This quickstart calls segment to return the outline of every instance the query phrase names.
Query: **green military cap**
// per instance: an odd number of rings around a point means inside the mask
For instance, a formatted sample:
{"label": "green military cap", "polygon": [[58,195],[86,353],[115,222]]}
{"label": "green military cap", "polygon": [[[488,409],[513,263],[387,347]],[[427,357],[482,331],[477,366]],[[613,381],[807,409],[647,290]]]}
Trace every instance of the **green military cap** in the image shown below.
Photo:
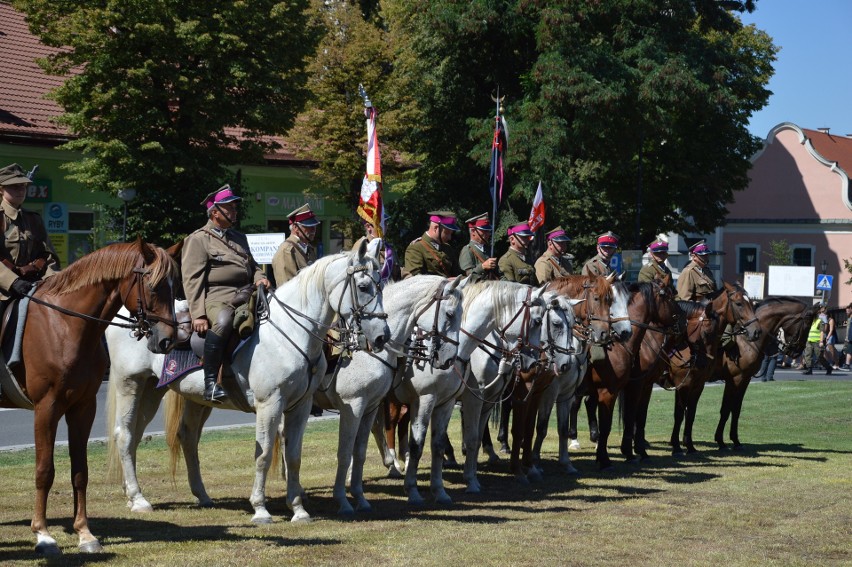
{"label": "green military cap", "polygon": [[23,169],[16,162],[1,169],[0,170],[0,186],[27,184],[31,183],[31,181],[26,175]]}
{"label": "green military cap", "polygon": [[479,230],[488,231],[494,230],[490,223],[487,212],[479,215],[469,218],[465,222],[468,228],[474,228]]}
{"label": "green military cap", "polygon": [[439,224],[445,228],[452,231],[458,231],[460,230],[457,224],[457,217],[454,212],[447,210],[440,210],[428,212],[430,222],[433,222]]}
{"label": "green military cap", "polygon": [[290,224],[299,224],[306,227],[318,226],[320,223],[307,203],[290,212],[287,216]]}

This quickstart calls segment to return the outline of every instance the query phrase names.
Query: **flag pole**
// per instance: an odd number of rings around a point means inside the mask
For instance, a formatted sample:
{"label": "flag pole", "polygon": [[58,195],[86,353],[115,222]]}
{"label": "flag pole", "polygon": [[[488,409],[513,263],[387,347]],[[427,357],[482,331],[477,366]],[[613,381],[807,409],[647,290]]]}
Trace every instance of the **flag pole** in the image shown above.
{"label": "flag pole", "polygon": [[490,258],[494,258],[495,234],[497,227],[498,202],[499,200],[497,192],[498,178],[497,168],[503,165],[497,162],[502,159],[499,154],[500,150],[494,146],[501,142],[498,140],[501,120],[500,113],[501,98],[498,84],[496,97],[492,96],[496,106],[495,113],[495,128],[492,141],[490,187],[489,187],[492,199],[492,213],[491,220],[493,228],[490,244]]}

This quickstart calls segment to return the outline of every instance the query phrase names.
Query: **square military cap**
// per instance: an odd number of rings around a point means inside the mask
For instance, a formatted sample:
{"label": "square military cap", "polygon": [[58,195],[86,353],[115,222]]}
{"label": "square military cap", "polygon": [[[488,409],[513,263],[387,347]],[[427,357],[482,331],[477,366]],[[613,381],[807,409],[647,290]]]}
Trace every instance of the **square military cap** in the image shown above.
{"label": "square military cap", "polygon": [[522,222],[511,226],[507,230],[507,236],[515,235],[525,237],[531,237],[535,235],[531,230],[527,222]]}
{"label": "square military cap", "polygon": [[713,254],[713,252],[703,239],[702,240],[692,245],[689,249],[690,254],[702,255],[706,255]]}
{"label": "square military cap", "polygon": [[648,250],[653,253],[668,253],[669,249],[669,245],[667,241],[661,239],[657,239],[648,245]]}
{"label": "square military cap", "polygon": [[459,231],[460,229],[457,224],[457,217],[454,212],[447,210],[438,210],[426,213],[428,214],[430,222],[436,223],[449,230],[454,231]]}
{"label": "square military cap", "polygon": [[30,184],[31,180],[26,175],[23,169],[16,162],[1,169],[0,170],[0,186],[24,184]]}
{"label": "square military cap", "polygon": [[564,242],[568,242],[572,239],[569,237],[561,226],[557,226],[557,227],[550,231],[545,234],[547,241]]}
{"label": "square military cap", "polygon": [[287,214],[289,224],[299,224],[306,227],[312,227],[321,224],[307,203]]}
{"label": "square military cap", "polygon": [[491,231],[494,229],[490,223],[487,212],[470,218],[465,221],[465,222],[469,228],[474,228],[480,230],[487,231]]}
{"label": "square military cap", "polygon": [[617,248],[619,245],[620,237],[611,231],[608,231],[598,236],[597,241],[598,246],[604,247],[608,247]]}
{"label": "square military cap", "polygon": [[226,184],[206,196],[200,204],[206,207],[208,211],[216,205],[229,203],[242,200],[240,196],[235,195],[229,185]]}

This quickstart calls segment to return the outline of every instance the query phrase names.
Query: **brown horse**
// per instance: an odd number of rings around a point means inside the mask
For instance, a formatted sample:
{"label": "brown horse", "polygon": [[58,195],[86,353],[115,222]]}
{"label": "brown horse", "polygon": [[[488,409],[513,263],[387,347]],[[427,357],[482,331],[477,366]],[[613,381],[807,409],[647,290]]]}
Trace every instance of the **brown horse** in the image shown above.
{"label": "brown horse", "polygon": [[[713,376],[719,371],[723,354],[720,348],[720,340],[726,325],[734,325],[733,339],[742,334],[748,342],[756,342],[763,333],[752,304],[741,286],[724,283],[722,288],[709,295],[706,299],[709,303],[706,307],[713,328],[697,340],[691,340],[691,344],[680,348],[678,357],[683,363],[673,363],[670,368],[670,380],[675,386],[674,426],[670,440],[673,454],[681,454],[683,450],[679,441],[680,426],[684,422],[683,443],[689,453],[697,452],[693,444],[692,430],[698,403],[706,382],[713,380]],[[690,302],[680,302],[684,305]]]}
{"label": "brown horse", "polygon": [[795,358],[800,355],[807,341],[807,336],[815,314],[814,308],[796,299],[788,297],[768,298],[760,303],[755,312],[762,331],[760,340],[753,342],[748,341],[741,335],[736,335],[736,343],[730,350],[726,350],[720,362],[719,375],[725,379],[725,387],[715,439],[720,449],[725,448],[724,435],[725,425],[729,416],[731,417],[730,438],[736,448],[741,446],[738,435],[738,423],[744,397],[752,376],[759,370],[765,352],[776,345],[778,330],[783,329],[786,342],[778,345],[784,353]]}
{"label": "brown horse", "polygon": [[16,406],[34,409],[36,502],[31,527],[37,538],[36,552],[46,555],[60,554],[59,547],[48,531],[46,519],[47,499],[55,477],[54,446],[58,422],[64,414],[67,423],[74,503],[74,528],[79,537],[79,549],[84,552],[100,552],[102,546],[89,530],[86,503],[88,477],[87,444],[96,411],[96,395],[107,367],[108,360],[102,341],[105,330],[123,305],[136,317],[126,326],[133,328],[139,339],[147,336],[149,349],[159,353],[171,348],[176,332],[173,309],[173,284],[178,278],[178,266],[168,252],[141,241],[111,245],[89,254],[39,285],[32,297],[22,340],[22,363],[12,367],[17,386],[15,393],[4,389],[0,402],[1,407],[13,407],[12,400],[17,400]]}

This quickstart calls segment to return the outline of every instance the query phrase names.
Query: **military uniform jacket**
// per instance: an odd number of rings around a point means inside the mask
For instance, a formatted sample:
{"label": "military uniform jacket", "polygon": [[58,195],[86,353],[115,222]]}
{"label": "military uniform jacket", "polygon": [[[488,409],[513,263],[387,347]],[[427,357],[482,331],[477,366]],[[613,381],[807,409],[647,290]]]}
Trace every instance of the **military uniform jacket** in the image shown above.
{"label": "military uniform jacket", "polygon": [[231,229],[225,230],[218,229],[211,220],[204,227],[194,232],[185,239],[181,257],[182,280],[192,319],[206,316],[206,304],[212,302],[227,302],[232,300],[236,290],[259,281],[265,277],[260,268],[252,257],[246,237],[243,233]]}
{"label": "military uniform jacket", "polygon": [[483,247],[471,240],[460,252],[458,261],[460,270],[466,275],[470,276],[470,282],[474,283],[487,280],[496,280],[500,279],[500,274],[498,270],[485,270],[481,264],[488,260],[489,256]]}
{"label": "military uniform jacket", "polygon": [[557,278],[571,275],[572,271],[572,265],[570,259],[564,256],[558,256],[554,254],[550,250],[546,250],[536,261],[534,266],[537,280],[541,284],[547,283]]}
{"label": "military uniform jacket", "polygon": [[405,252],[405,268],[413,275],[425,274],[452,277],[459,274],[458,266],[452,257],[449,245],[440,245],[425,232],[424,234],[410,243]]}
{"label": "military uniform jacket", "polygon": [[[2,232],[3,242],[0,248],[0,259],[5,259],[17,266],[23,266],[39,259],[44,259],[46,263],[44,277],[54,274],[60,270],[58,256],[48,238],[42,218],[38,213],[23,209],[17,209],[4,200],[0,200],[2,211]],[[19,276],[15,271],[0,263],[0,287],[4,291],[10,289],[12,284]],[[0,293],[0,298],[5,299],[9,298],[4,294]]]}
{"label": "military uniform jacket", "polygon": [[667,265],[659,263],[652,259],[651,259],[649,263],[641,268],[638,277],[638,282],[650,282],[654,280],[662,280],[667,275],[672,278],[671,272]]}
{"label": "military uniform jacket", "polygon": [[693,261],[688,264],[683,270],[680,275],[677,283],[678,299],[683,300],[700,301],[707,295],[716,290],[716,283],[711,271],[706,267],[700,267]]}
{"label": "military uniform jacket", "polygon": [[537,281],[534,266],[526,262],[526,257],[515,250],[510,248],[499,260],[498,265],[502,275],[501,279],[530,285],[537,285]]}
{"label": "military uniform jacket", "polygon": [[587,261],[582,270],[582,275],[605,276],[609,276],[612,272],[609,263],[601,254],[598,254]]}
{"label": "military uniform jacket", "polygon": [[303,248],[297,236],[292,233],[279,247],[272,260],[273,273],[276,281],[276,285],[280,286],[296,276],[299,271],[315,262],[317,258],[316,250],[312,245],[308,244]]}

